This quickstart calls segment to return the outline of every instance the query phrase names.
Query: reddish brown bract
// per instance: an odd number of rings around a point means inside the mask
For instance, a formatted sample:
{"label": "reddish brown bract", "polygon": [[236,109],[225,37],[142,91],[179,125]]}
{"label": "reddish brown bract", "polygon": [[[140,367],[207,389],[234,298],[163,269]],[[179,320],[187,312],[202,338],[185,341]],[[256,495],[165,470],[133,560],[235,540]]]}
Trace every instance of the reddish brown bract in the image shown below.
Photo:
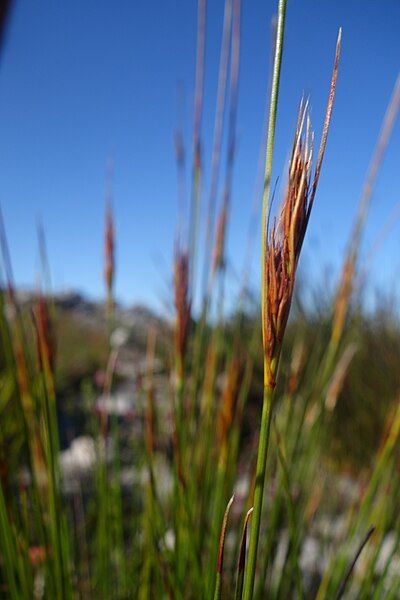
{"label": "reddish brown bract", "polygon": [[266,246],[263,252],[264,258],[264,271],[262,296],[263,308],[263,328],[265,385],[274,388],[275,382],[276,362],[278,358],[289,314],[294,286],[297,267],[302,246],[317,188],[328,135],[336,86],[341,42],[341,32],[339,32],[330,89],[322,135],[314,175],[312,175],[312,169],[314,138],[308,114],[308,105],[301,102],[289,170],[286,190],[278,222],[274,221],[270,230],[266,232]]}
{"label": "reddish brown bract", "polygon": [[213,273],[215,273],[224,266],[224,248],[225,234],[227,218],[227,211],[225,206],[223,206],[219,215],[217,223],[216,236],[213,257]]}
{"label": "reddish brown bract", "polygon": [[55,338],[52,324],[46,299],[41,295],[38,302],[35,313],[37,333],[37,342],[39,365],[41,372],[46,368],[49,368],[52,375],[54,375],[55,351]]}
{"label": "reddish brown bract", "polygon": [[185,351],[188,333],[188,329],[190,320],[191,304],[189,296],[189,260],[188,253],[183,251],[178,250],[175,255],[174,276],[174,295],[176,314],[175,339],[177,357],[182,361]]}
{"label": "reddish brown bract", "polygon": [[112,211],[109,205],[106,210],[105,231],[105,261],[104,272],[107,291],[108,294],[111,294],[113,285],[114,275],[114,225]]}
{"label": "reddish brown bract", "polygon": [[[265,349],[268,365],[276,355],[277,347],[281,344],[289,313],[298,261],[308,221],[313,199],[311,192],[311,179],[313,144],[313,135],[310,130],[310,121],[306,115],[307,107],[300,107],[299,118],[289,170],[287,187],[278,222],[275,221],[267,236],[267,242],[265,267],[265,283],[267,292],[264,297],[265,302],[264,337]],[[269,384],[274,385],[274,381],[271,373]],[[305,135],[303,131],[306,117],[307,123]]]}

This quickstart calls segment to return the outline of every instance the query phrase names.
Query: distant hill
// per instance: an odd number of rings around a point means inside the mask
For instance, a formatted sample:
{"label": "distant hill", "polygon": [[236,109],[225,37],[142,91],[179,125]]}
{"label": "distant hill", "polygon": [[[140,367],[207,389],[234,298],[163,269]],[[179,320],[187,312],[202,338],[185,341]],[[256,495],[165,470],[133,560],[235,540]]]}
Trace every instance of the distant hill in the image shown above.
{"label": "distant hill", "polygon": [[[53,315],[56,343],[56,379],[58,391],[62,393],[76,393],[85,379],[94,377],[105,370],[109,355],[109,339],[108,324],[105,304],[88,298],[75,290],[56,294],[47,297]],[[118,360],[115,373],[123,379],[130,379],[145,368],[147,338],[150,330],[155,328],[159,339],[170,331],[170,323],[147,307],[142,305],[125,306],[115,303],[113,332],[111,336],[111,345],[118,348]],[[17,290],[16,297],[25,317],[29,322],[31,311],[38,300],[38,292],[30,290]],[[157,371],[161,368],[157,361]]]}

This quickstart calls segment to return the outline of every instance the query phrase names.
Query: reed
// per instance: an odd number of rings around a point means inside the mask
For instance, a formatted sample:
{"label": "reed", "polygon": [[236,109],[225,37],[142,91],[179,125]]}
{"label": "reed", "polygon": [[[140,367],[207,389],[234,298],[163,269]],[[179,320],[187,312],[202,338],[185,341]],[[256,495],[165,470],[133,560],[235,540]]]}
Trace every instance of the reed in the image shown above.
{"label": "reed", "polygon": [[[248,569],[245,583],[244,598],[250,600],[253,593],[264,486],[272,413],[272,404],[283,340],[292,300],[297,268],[301,250],[316,192],[329,129],[337,78],[341,39],[341,32],[339,32],[330,91],[323,132],[314,175],[312,177],[313,138],[306,104],[301,104],[289,168],[287,187],[278,222],[274,222],[270,230],[266,221],[262,222],[262,290],[261,294],[264,359],[264,392],[254,498],[254,510],[250,535]],[[272,167],[272,156],[275,132],[276,111],[282,50],[285,13],[285,6],[282,2],[279,10],[274,72],[271,97],[270,122],[268,134],[266,161],[266,178],[263,205],[263,217],[266,217],[269,198],[269,185]]]}

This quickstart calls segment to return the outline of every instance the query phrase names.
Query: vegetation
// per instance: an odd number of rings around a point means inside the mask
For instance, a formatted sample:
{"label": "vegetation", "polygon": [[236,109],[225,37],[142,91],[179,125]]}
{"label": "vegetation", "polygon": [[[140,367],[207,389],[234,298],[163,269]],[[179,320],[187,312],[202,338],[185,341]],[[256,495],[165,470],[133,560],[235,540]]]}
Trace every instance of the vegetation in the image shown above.
{"label": "vegetation", "polygon": [[[97,407],[94,374],[102,365],[101,397],[111,403],[119,380],[118,365],[120,349],[112,340],[119,321],[114,298],[115,265],[114,256],[115,236],[111,203],[107,198],[105,226],[105,314],[99,328],[75,323],[73,317],[55,308],[45,284],[30,309],[18,302],[3,225],[0,232],[4,282],[0,296],[1,361],[0,368],[0,594],[6,598],[237,598],[397,598],[400,583],[399,456],[400,416],[398,366],[400,330],[391,307],[381,304],[377,313],[365,313],[361,299],[359,249],[373,187],[400,103],[400,79],[396,84],[370,166],[338,284],[332,298],[321,303],[321,311],[304,304],[295,283],[302,246],[317,190],[331,119],[339,67],[341,31],[338,38],[319,151],[313,164],[313,140],[307,102],[301,101],[279,218],[269,221],[270,186],[284,33],[286,0],[279,0],[268,130],[262,218],[261,311],[248,301],[246,281],[238,292],[235,313],[228,318],[225,311],[226,249],[234,160],[240,36],[240,0],[226,0],[222,44],[205,247],[200,246],[202,182],[201,127],[205,32],[205,0],[199,0],[197,66],[189,216],[180,215],[173,258],[174,323],[148,327],[145,365],[128,381],[136,402],[134,417]],[[79,391],[82,430],[93,442],[94,458],[85,474],[71,477],[61,459],[59,414],[70,395]],[[217,202],[225,103],[228,107],[227,149],[222,200]],[[182,181],[184,165],[182,134],[176,133],[178,180]],[[198,313],[192,309],[199,290],[201,301]],[[204,252],[204,269],[198,276],[199,256]],[[42,250],[44,282],[47,274],[46,257]]]}

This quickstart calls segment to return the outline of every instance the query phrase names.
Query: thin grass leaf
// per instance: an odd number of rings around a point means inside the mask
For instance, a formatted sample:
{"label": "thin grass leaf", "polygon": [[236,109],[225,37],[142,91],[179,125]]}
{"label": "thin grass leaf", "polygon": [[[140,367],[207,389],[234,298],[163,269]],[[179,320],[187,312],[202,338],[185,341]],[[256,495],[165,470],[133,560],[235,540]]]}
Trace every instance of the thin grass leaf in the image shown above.
{"label": "thin grass leaf", "polygon": [[21,596],[21,591],[18,582],[18,575],[16,570],[18,563],[17,557],[18,553],[15,542],[15,535],[13,531],[7,514],[7,510],[2,487],[0,483],[0,527],[2,546],[2,568],[4,572],[7,585],[7,593],[12,600],[19,600]]}
{"label": "thin grass leaf", "polygon": [[229,501],[227,505],[223,519],[221,530],[218,555],[216,575],[216,581],[214,595],[214,600],[220,600],[221,596],[222,588],[222,577],[223,567],[224,551],[227,522],[229,514],[230,509],[234,500],[234,494]]}
{"label": "thin grass leaf", "polygon": [[375,530],[375,526],[372,526],[367,533],[365,537],[359,547],[356,553],[348,568],[344,578],[341,583],[335,600],[340,600],[343,596],[347,585],[351,576],[357,561],[363,550],[365,546],[371,537]]}
{"label": "thin grass leaf", "polygon": [[253,511],[253,506],[248,511],[245,518],[242,534],[240,546],[238,563],[237,572],[237,579],[235,596],[235,600],[241,600],[243,591],[244,577],[246,558],[247,535],[248,523],[250,517]]}

